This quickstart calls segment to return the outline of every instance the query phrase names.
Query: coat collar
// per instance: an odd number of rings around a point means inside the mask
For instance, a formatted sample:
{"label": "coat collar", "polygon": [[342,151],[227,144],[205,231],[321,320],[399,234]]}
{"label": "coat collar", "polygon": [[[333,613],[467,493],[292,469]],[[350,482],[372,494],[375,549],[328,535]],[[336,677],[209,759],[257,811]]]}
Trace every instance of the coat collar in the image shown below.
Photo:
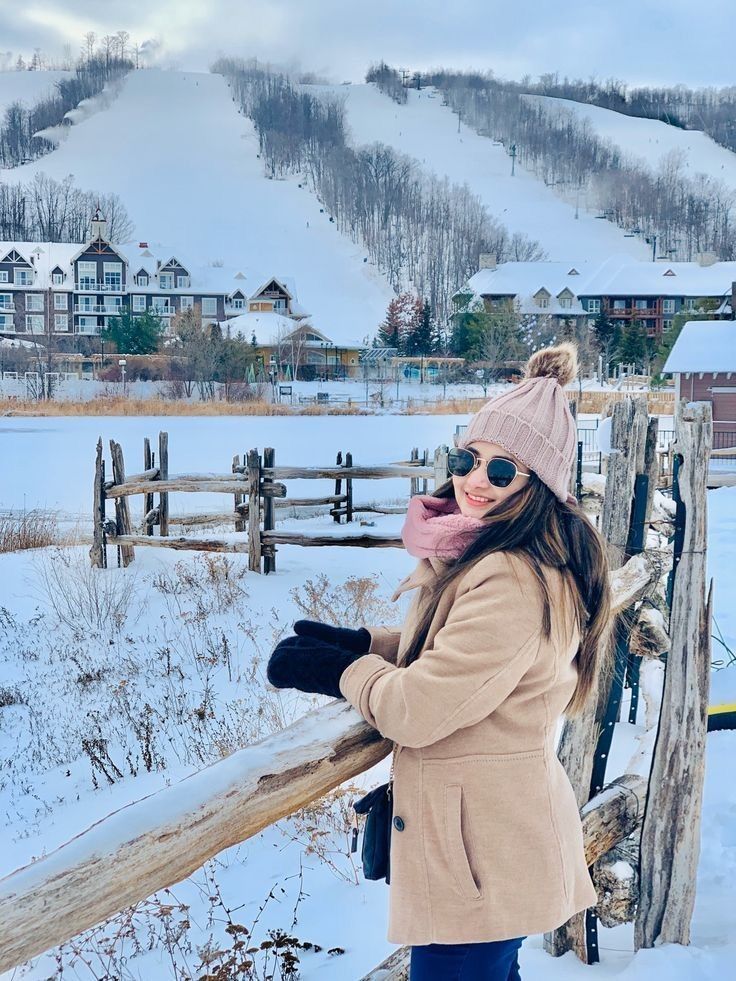
{"label": "coat collar", "polygon": [[419,587],[433,581],[447,568],[449,563],[435,556],[420,559],[414,570],[400,582],[392,596],[390,601],[395,602],[403,592]]}

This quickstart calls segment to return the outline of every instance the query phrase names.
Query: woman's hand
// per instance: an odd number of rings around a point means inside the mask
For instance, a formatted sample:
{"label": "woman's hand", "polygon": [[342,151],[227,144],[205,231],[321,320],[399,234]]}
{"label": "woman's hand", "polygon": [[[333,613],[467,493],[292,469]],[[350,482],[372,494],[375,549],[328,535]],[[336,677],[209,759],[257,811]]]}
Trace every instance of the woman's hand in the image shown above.
{"label": "woman's hand", "polygon": [[297,620],[294,625],[294,631],[296,635],[315,639],[358,654],[364,654],[369,652],[371,641],[371,634],[364,628],[355,629],[341,628],[313,620]]}
{"label": "woman's hand", "polygon": [[339,685],[342,674],[353,662],[367,652],[350,651],[310,636],[291,636],[280,642],[272,653],[267,666],[267,680],[277,688],[294,688],[306,692],[326,694],[336,698],[343,698]]}

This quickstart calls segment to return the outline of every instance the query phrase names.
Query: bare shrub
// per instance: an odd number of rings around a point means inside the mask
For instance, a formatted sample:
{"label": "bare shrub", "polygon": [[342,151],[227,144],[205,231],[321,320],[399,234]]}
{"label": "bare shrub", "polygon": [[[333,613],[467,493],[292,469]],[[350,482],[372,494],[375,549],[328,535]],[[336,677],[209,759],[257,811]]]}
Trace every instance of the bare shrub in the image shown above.
{"label": "bare shrub", "polygon": [[324,573],[313,579],[307,579],[303,586],[294,588],[289,592],[297,607],[306,617],[339,626],[358,626],[362,624],[390,623],[398,617],[396,612],[379,590],[379,584],[376,577],[349,577],[343,583],[333,584]]}
{"label": "bare shrub", "polygon": [[0,515],[0,553],[41,548],[58,543],[59,536],[56,518],[51,514],[37,510],[33,510],[19,514]]}
{"label": "bare shrub", "polygon": [[[45,601],[50,605],[59,620],[76,634],[88,632],[97,633],[118,632],[136,609],[139,589],[135,573],[92,568],[84,552],[55,549],[49,554],[45,554],[37,564],[38,577]],[[134,623],[143,611],[138,609]]]}
{"label": "bare shrub", "polygon": [[194,602],[197,611],[207,612],[225,612],[249,597],[243,582],[247,574],[247,569],[244,563],[239,563],[223,555],[214,553],[198,555],[191,561],[181,561],[176,563],[172,573],[167,570],[158,573],[153,580],[153,586],[166,596],[175,597],[182,597]]}

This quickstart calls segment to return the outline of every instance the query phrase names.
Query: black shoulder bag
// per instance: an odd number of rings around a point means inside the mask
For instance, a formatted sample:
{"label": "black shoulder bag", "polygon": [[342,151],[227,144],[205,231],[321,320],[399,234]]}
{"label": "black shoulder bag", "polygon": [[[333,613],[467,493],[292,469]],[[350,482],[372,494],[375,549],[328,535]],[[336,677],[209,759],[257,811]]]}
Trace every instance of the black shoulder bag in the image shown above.
{"label": "black shoulder bag", "polygon": [[385,879],[386,883],[390,884],[390,850],[392,819],[392,779],[387,783],[375,788],[352,805],[356,815],[355,823],[352,834],[351,852],[355,853],[357,849],[358,830],[357,825],[357,815],[365,815],[361,860],[365,879],[376,880]]}

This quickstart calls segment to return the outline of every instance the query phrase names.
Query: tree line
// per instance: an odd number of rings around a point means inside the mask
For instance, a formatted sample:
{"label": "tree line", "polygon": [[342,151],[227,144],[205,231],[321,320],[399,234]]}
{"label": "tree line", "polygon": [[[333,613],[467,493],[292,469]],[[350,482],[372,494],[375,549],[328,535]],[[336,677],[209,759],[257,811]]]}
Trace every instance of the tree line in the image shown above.
{"label": "tree line", "polygon": [[347,141],[344,104],[340,100],[319,97],[293,84],[286,76],[270,72],[254,63],[222,58],[212,68],[226,77],[236,101],[255,124],[265,171],[275,179],[290,174],[302,175],[340,231],[362,245],[397,293],[410,288],[428,301],[435,316],[442,320],[450,314],[450,297],[478,268],[480,253],[495,253],[500,261],[540,259],[546,257],[538,243],[518,233],[513,235],[489,213],[479,198],[469,190],[424,173],[414,160],[380,144],[354,148]]}
{"label": "tree line", "polygon": [[31,182],[0,184],[0,242],[83,242],[87,240],[90,218],[98,204],[106,218],[110,241],[123,242],[130,240],[134,231],[134,226],[118,195],[80,190],[70,175],[59,181],[39,172]]}
{"label": "tree line", "polygon": [[[498,81],[490,75],[439,71],[427,75],[425,81],[441,90],[446,101],[471,128],[513,150],[517,161],[546,183],[560,188],[569,199],[581,195],[606,218],[648,241],[656,255],[691,261],[698,252],[713,252],[722,260],[736,259],[736,203],[732,191],[716,179],[705,175],[688,176],[683,157],[675,152],[665,157],[655,171],[626,159],[615,146],[597,136],[588,124],[563,107],[552,108],[530,94],[534,86]],[[543,92],[556,91],[550,86],[542,86]]]}

